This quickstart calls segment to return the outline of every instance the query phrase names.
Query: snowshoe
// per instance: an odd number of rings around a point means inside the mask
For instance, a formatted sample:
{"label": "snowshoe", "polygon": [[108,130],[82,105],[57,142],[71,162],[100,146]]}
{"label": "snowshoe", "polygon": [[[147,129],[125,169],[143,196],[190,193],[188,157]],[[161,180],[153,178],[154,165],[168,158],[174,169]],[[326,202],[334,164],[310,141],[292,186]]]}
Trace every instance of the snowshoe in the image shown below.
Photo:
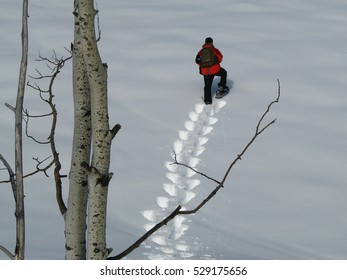
{"label": "snowshoe", "polygon": [[218,99],[222,98],[223,97],[229,93],[229,87],[227,86],[220,86],[216,92],[215,98],[216,97]]}

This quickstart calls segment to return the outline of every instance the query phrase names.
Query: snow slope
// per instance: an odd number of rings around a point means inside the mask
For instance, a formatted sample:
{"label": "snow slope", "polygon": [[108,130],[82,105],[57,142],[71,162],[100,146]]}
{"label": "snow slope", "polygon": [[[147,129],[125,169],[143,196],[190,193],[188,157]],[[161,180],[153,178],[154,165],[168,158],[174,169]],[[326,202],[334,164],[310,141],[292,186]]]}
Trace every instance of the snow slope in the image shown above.
{"label": "snow slope", "polygon": [[[256,123],[266,107],[277,95],[277,77],[281,80],[281,102],[274,107],[269,120],[277,118],[276,124],[263,134],[235,168],[224,189],[197,214],[174,222],[130,255],[129,259],[165,258],[268,259],[347,259],[346,187],[346,138],[347,102],[345,96],[346,82],[347,2],[340,0],[247,1],[235,0],[199,0],[98,1],[102,38],[99,44],[102,57],[109,67],[110,123],[120,123],[123,127],[114,142],[111,168],[114,173],[109,196],[108,244],[118,253],[136,239],[153,223],[179,203],[192,208],[214,188],[211,182],[170,165],[172,152],[182,155],[183,161],[195,165],[197,169],[217,179],[222,177],[227,167],[253,135]],[[29,178],[26,183],[27,259],[64,259],[63,222],[56,207],[52,178]],[[53,48],[60,55],[65,55],[64,47],[72,42],[72,1],[37,1],[30,4],[30,56],[29,73],[33,74],[36,68],[45,69],[33,61],[39,53],[49,56]],[[20,1],[3,0],[1,4],[0,82],[2,90],[1,103],[14,104],[20,56]],[[229,96],[207,108],[202,103],[202,79],[193,60],[206,36],[211,36],[224,55],[223,67],[228,71],[228,83],[233,85]],[[64,173],[68,174],[71,148],[72,119],[70,70],[68,65],[56,86],[56,105],[61,110],[57,135]],[[13,198],[9,186],[2,185],[0,200],[0,244],[12,249],[14,245]],[[0,106],[0,153],[13,163],[13,114],[4,106]],[[34,168],[33,157],[46,158],[48,151],[25,140],[26,172]],[[25,103],[32,113],[41,113],[45,110],[35,94],[28,89]],[[42,125],[32,122],[31,132],[42,134]],[[1,181],[8,175],[2,170]],[[65,195],[69,182],[64,181]]]}

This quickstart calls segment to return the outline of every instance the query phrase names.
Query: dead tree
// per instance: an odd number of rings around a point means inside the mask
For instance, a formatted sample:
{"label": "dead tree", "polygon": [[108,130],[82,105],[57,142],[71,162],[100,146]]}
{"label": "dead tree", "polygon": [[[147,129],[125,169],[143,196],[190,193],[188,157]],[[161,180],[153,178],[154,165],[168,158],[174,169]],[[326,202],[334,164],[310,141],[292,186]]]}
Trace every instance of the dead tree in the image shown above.
{"label": "dead tree", "polygon": [[[38,94],[41,100],[48,105],[50,111],[47,113],[39,115],[31,115],[28,109],[24,110],[24,118],[26,125],[26,136],[38,144],[49,145],[51,150],[52,158],[51,162],[46,165],[44,169],[38,167],[46,160],[41,161],[38,159],[34,159],[37,163],[36,173],[47,169],[52,166],[54,166],[54,176],[56,191],[56,200],[61,214],[64,215],[66,211],[66,207],[63,199],[62,188],[62,178],[67,177],[66,175],[62,175],[60,171],[62,167],[60,162],[59,153],[56,146],[55,136],[58,119],[58,112],[54,101],[53,86],[55,81],[66,62],[72,58],[71,54],[67,58],[61,57],[59,59],[54,51],[51,58],[44,57],[40,55],[36,61],[45,63],[50,72],[49,74],[42,74],[40,70],[36,70],[37,74],[35,77],[29,76],[34,80],[48,80],[48,89],[42,89],[37,83],[33,84],[29,82],[27,84],[30,88],[34,89]],[[46,118],[51,116],[51,127],[49,130],[49,134],[44,141],[38,139],[29,133],[29,122],[31,119]]]}
{"label": "dead tree", "polygon": [[[14,259],[23,260],[25,256],[25,222],[24,199],[23,161],[22,148],[22,114],[25,90],[28,55],[28,0],[23,0],[22,13],[22,31],[21,35],[22,45],[22,53],[20,65],[18,87],[17,94],[16,107],[12,108],[15,114],[15,179],[12,171],[7,164],[7,168],[10,174],[10,178],[14,191],[14,195],[16,208],[15,212],[16,222],[16,245],[14,254],[2,246],[0,246],[0,249],[6,253],[10,258]],[[6,165],[3,157],[2,162]]]}

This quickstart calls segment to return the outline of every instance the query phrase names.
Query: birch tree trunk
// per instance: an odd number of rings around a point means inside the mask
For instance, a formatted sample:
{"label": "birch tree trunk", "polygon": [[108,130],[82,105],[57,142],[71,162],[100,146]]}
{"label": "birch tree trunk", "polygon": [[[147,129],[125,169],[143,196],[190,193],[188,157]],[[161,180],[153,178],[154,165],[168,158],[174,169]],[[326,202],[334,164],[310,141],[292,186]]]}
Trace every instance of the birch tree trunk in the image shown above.
{"label": "birch tree trunk", "polygon": [[87,259],[104,259],[107,257],[106,240],[106,213],[107,205],[108,183],[109,181],[108,176],[110,160],[110,156],[111,136],[109,132],[109,123],[107,103],[107,74],[100,57],[96,42],[94,26],[94,19],[96,12],[93,5],[93,0],[81,0],[79,8],[79,14],[81,18],[82,43],[83,55],[88,75],[91,92],[91,97],[92,135],[92,158],[89,175],[89,195],[87,239]]}
{"label": "birch tree trunk", "polygon": [[74,109],[74,126],[73,143],[71,161],[71,166],[69,176],[69,188],[68,205],[65,219],[66,259],[86,259],[86,221],[87,211],[88,189],[88,176],[85,169],[84,164],[90,162],[91,138],[91,106],[89,81],[87,75],[82,53],[80,24],[75,16],[74,39],[74,43],[72,47],[73,59],[73,87]]}
{"label": "birch tree trunk", "polygon": [[88,175],[88,210],[86,256],[87,259],[104,259],[108,256],[108,251],[106,247],[106,217],[108,186],[110,180],[112,176],[109,171],[111,148],[111,143],[120,126],[116,126],[111,131],[109,125],[107,91],[107,67],[103,64],[98,50],[95,33],[95,25],[94,20],[97,12],[94,8],[93,4],[93,0],[76,0],[74,14],[76,18],[77,32],[80,39],[80,43],[77,48],[82,54],[85,70],[87,75],[90,92],[91,119],[92,135],[92,156],[91,163],[87,162],[82,163],[80,166],[84,167]]}

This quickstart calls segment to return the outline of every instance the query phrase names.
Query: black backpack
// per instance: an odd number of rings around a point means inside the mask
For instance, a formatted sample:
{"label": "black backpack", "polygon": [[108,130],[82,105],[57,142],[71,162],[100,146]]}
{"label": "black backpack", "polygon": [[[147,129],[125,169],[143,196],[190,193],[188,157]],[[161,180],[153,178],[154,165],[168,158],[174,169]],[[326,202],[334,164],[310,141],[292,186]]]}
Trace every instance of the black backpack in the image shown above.
{"label": "black backpack", "polygon": [[214,48],[212,47],[208,47],[210,48],[204,48],[202,49],[201,58],[201,67],[206,68],[206,67],[210,67],[213,65],[217,63],[217,59],[214,53]]}

